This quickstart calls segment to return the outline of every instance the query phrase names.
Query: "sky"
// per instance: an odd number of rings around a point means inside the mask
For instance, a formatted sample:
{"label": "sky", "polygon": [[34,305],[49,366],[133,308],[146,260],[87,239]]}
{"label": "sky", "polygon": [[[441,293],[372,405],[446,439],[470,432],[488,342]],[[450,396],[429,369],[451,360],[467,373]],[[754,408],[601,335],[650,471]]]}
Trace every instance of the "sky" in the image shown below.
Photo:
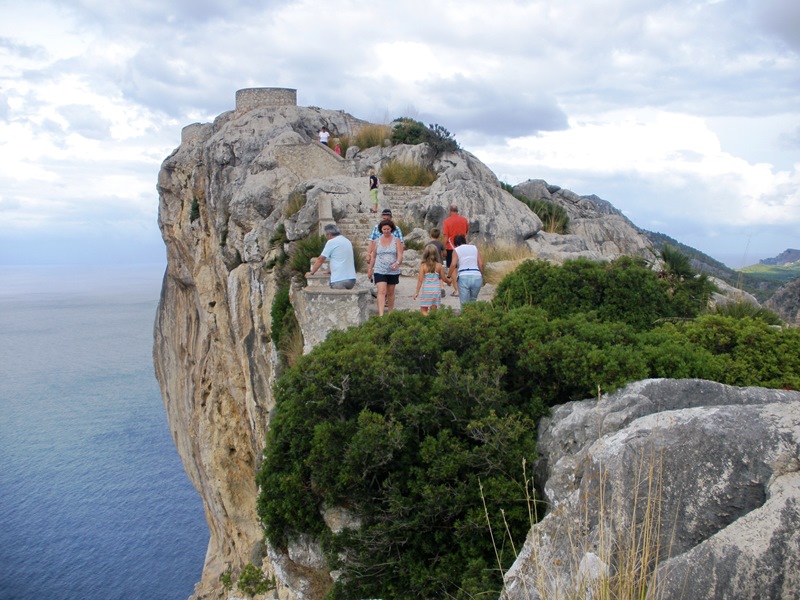
{"label": "sky", "polygon": [[180,143],[181,128],[234,109],[236,90],[251,87],[297,88],[298,105],[344,110],[358,118],[384,124],[401,115],[441,125],[508,184],[539,178],[582,195],[596,195],[612,203],[639,227],[668,235],[735,268],[800,247],[800,3],[795,0],[492,0],[388,1],[324,0],[139,0],[130,4],[108,0],[0,0],[0,264],[110,264],[166,261],[157,221],[157,176],[161,163]]}

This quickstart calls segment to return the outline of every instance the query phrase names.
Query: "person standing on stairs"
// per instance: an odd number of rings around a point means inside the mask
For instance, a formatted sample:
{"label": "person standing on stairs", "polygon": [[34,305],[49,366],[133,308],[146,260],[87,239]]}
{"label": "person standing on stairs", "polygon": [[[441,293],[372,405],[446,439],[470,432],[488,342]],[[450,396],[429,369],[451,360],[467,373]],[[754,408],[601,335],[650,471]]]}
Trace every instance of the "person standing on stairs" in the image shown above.
{"label": "person standing on stairs", "polygon": [[[384,221],[393,219],[392,210],[387,208],[382,211],[381,216],[381,221],[375,225],[368,240],[367,260],[369,260],[370,255],[374,253],[375,245],[375,241],[381,236],[381,232],[380,228]],[[401,243],[404,247],[404,237],[401,228],[395,224],[392,233]]]}
{"label": "person standing on stairs", "polygon": [[381,235],[374,243],[374,251],[368,255],[368,277],[376,282],[377,292],[377,305],[379,317],[392,312],[394,308],[396,286],[399,282],[399,278],[404,246],[394,234],[396,227],[390,218],[381,222],[380,227]]}
{"label": "person standing on stairs", "polygon": [[369,184],[370,196],[372,201],[373,207],[370,211],[372,213],[377,213],[378,205],[378,180],[374,169],[369,169]]}

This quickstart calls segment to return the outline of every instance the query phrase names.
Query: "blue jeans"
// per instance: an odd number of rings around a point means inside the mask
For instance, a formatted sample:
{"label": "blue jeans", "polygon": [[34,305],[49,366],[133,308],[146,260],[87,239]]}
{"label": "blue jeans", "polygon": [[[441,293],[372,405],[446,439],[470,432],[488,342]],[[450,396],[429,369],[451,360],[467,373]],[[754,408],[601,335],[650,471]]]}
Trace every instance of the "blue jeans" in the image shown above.
{"label": "blue jeans", "polygon": [[459,274],[457,280],[460,303],[462,307],[466,303],[476,301],[483,283],[481,274],[477,271],[475,274],[469,273]]}

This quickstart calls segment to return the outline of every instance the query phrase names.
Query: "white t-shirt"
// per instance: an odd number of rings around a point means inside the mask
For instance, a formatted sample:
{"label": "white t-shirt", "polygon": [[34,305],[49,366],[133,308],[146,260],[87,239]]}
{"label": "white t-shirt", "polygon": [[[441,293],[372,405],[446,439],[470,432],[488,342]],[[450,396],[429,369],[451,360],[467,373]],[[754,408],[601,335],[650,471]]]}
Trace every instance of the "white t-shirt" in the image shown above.
{"label": "white t-shirt", "polygon": [[464,244],[455,248],[455,251],[458,257],[458,268],[459,274],[466,271],[466,274],[470,274],[481,275],[478,260],[478,250],[476,246],[469,244]]}
{"label": "white t-shirt", "polygon": [[325,131],[320,131],[319,134],[319,139],[321,143],[326,144],[327,144],[330,134],[329,132]]}
{"label": "white t-shirt", "polygon": [[334,283],[345,280],[356,279],[356,273],[354,259],[353,248],[351,242],[345,237],[341,235],[337,235],[327,241],[321,254],[328,259],[331,271],[330,282]]}

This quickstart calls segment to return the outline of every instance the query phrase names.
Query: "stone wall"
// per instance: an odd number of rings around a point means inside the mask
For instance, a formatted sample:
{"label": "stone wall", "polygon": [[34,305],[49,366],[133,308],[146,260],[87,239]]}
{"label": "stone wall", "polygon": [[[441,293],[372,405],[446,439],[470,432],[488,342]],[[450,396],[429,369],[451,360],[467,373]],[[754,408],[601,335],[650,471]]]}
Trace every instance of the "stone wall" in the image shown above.
{"label": "stone wall", "polygon": [[267,106],[273,107],[278,106],[297,106],[297,90],[289,88],[247,88],[236,91],[236,118],[256,108]]}

